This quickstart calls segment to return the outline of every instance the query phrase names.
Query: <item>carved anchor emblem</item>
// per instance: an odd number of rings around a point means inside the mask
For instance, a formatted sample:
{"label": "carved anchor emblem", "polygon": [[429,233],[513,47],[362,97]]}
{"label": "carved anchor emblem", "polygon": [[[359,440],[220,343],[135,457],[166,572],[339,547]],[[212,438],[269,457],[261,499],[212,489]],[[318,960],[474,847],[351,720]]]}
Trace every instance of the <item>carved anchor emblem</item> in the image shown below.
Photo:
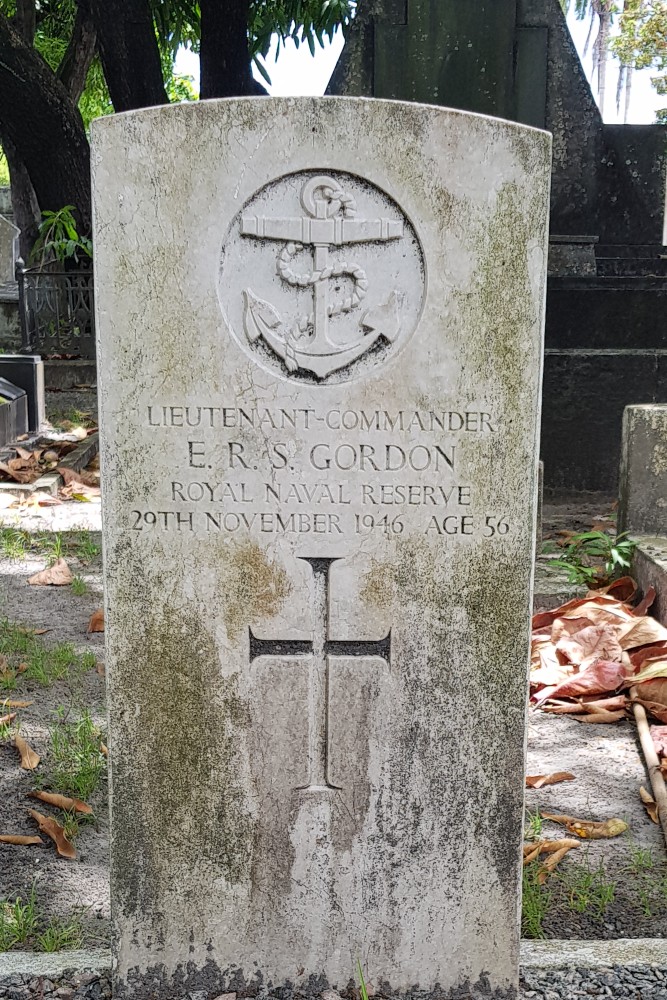
{"label": "carved anchor emblem", "polygon": [[[359,323],[360,335],[352,343],[336,344],[328,336],[329,321],[332,317],[355,310],[366,296],[369,283],[362,268],[351,262],[330,260],[330,248],[365,242],[383,242],[400,239],[404,234],[404,223],[383,218],[358,219],[354,199],[330,176],[322,175],[311,178],[303,187],[300,198],[306,216],[275,218],[246,215],[241,218],[241,235],[248,237],[281,241],[286,243],[277,260],[277,270],[282,280],[296,288],[313,288],[313,312],[301,316],[292,324],[286,323],[272,304],[259,298],[249,287],[244,292],[244,330],[251,344],[261,337],[283,361],[290,373],[302,368],[322,378],[344,367],[363,355],[382,337],[392,343],[400,331],[400,313],[403,295],[393,290],[385,303],[364,313]],[[352,281],[351,293],[342,299],[330,301],[329,282],[342,276]],[[296,273],[292,267],[293,259],[306,248],[313,248],[313,269],[306,273]]]}

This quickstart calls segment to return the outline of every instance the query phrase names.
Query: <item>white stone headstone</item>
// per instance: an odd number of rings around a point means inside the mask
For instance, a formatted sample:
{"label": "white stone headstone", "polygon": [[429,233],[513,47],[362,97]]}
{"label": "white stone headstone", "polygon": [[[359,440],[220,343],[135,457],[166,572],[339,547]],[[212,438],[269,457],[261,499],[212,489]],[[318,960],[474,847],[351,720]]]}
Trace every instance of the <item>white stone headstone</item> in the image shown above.
{"label": "white stone headstone", "polygon": [[351,984],[359,961],[368,980],[385,995],[515,997],[518,968],[525,708],[532,578],[550,156],[550,137],[527,127],[433,107],[368,99],[229,99],[100,119],[93,127],[96,295],[101,407],[112,794],[112,881],[116,996],[176,998],[194,991],[315,995]]}
{"label": "white stone headstone", "polygon": [[18,237],[21,231],[4,216],[0,215],[0,286],[15,283],[15,267],[17,256]]}

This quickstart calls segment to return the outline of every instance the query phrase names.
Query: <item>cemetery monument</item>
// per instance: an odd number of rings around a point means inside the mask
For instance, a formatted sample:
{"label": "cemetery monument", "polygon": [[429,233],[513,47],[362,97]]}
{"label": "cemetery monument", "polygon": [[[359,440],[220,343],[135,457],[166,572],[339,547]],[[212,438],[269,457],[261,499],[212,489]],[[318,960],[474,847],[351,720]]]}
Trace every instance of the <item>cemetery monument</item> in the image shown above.
{"label": "cemetery monument", "polygon": [[114,970],[116,997],[316,996],[354,984],[358,962],[379,995],[514,998],[517,991],[525,723],[550,168],[550,137],[528,127],[442,108],[351,98],[217,100],[111,116],[93,124],[96,294],[102,446],[111,771]]}

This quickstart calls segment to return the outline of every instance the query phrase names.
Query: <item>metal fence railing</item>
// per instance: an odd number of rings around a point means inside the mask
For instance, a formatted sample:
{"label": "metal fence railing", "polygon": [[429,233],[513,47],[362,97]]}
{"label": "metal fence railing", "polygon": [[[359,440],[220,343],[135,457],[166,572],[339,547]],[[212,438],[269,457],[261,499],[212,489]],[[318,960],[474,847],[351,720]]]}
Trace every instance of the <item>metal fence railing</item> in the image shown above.
{"label": "metal fence railing", "polygon": [[26,267],[20,259],[16,268],[19,296],[19,309],[22,332],[22,350],[45,355],[66,354],[84,358],[95,358],[93,271],[85,269],[68,271],[36,267]]}

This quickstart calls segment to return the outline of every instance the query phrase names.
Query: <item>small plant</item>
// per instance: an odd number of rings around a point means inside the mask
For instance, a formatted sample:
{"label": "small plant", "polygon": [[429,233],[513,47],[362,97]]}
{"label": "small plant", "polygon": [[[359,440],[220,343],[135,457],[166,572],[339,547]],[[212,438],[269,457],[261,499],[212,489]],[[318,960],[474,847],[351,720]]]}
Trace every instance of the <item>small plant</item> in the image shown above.
{"label": "small plant", "polygon": [[65,950],[72,950],[80,948],[83,942],[83,927],[80,919],[74,917],[66,919],[54,917],[48,923],[42,932],[35,937],[35,950],[39,952],[53,953]]}
{"label": "small plant", "polygon": [[52,565],[64,556],[64,546],[62,534],[56,533],[41,537],[41,550],[46,557],[49,565]]}
{"label": "small plant", "polygon": [[96,663],[95,655],[89,651],[79,655],[71,644],[61,644],[50,647],[44,645],[32,630],[19,626],[5,619],[0,621],[0,653],[5,657],[6,667],[0,674],[0,690],[12,691],[16,689],[19,678],[33,681],[43,686],[49,686],[56,681],[62,680],[72,682],[78,680],[82,674],[94,667]]}
{"label": "small plant", "polygon": [[107,763],[101,751],[102,732],[93,722],[87,710],[77,722],[69,723],[65,722],[65,711],[60,709],[57,725],[51,730],[49,754],[47,760],[47,783],[53,790],[71,795],[86,800],[96,790]]}
{"label": "small plant", "polygon": [[30,533],[10,527],[0,527],[0,549],[4,557],[14,561],[18,561],[24,558],[30,547]]}
{"label": "small plant", "polygon": [[357,969],[359,978],[360,986],[360,992],[361,1000],[369,1000],[369,998],[364,976],[363,971],[360,960],[357,960]]}
{"label": "small plant", "polygon": [[608,907],[615,899],[615,883],[607,879],[602,860],[596,869],[592,869],[586,865],[572,865],[558,875],[565,887],[568,899],[567,905],[575,912],[582,914],[589,912],[596,918],[602,918]]}
{"label": "small plant", "polygon": [[629,568],[636,543],[627,537],[627,532],[613,537],[602,530],[579,533],[572,535],[559,558],[550,562],[552,566],[565,569],[570,583],[586,585],[591,588],[608,583],[619,576]]}
{"label": "small plant", "polygon": [[33,935],[37,922],[35,885],[33,884],[28,900],[24,902],[19,896],[12,902],[5,900],[0,900],[0,952],[5,952],[17,945],[22,945]]}
{"label": "small plant", "polygon": [[100,546],[95,543],[88,531],[75,532],[72,540],[74,548],[74,554],[82,563],[86,564],[94,560],[100,553]]}
{"label": "small plant", "polygon": [[551,892],[547,886],[539,883],[540,864],[537,860],[523,867],[522,882],[522,907],[521,930],[523,938],[538,939],[544,938],[543,922],[548,912],[551,901]]}
{"label": "small plant", "polygon": [[74,576],[71,584],[71,592],[76,596],[84,596],[87,592],[87,584],[79,575]]}
{"label": "small plant", "polygon": [[524,839],[528,841],[536,841],[541,838],[543,827],[543,821],[538,809],[534,814],[527,810],[525,834]]}
{"label": "small plant", "polygon": [[57,211],[42,211],[42,220],[39,226],[39,234],[31,252],[30,259],[31,263],[38,263],[42,266],[51,260],[63,263],[67,260],[74,260],[77,264],[82,259],[92,259],[92,243],[89,238],[78,233],[77,224],[74,216],[75,206],[67,205]]}

